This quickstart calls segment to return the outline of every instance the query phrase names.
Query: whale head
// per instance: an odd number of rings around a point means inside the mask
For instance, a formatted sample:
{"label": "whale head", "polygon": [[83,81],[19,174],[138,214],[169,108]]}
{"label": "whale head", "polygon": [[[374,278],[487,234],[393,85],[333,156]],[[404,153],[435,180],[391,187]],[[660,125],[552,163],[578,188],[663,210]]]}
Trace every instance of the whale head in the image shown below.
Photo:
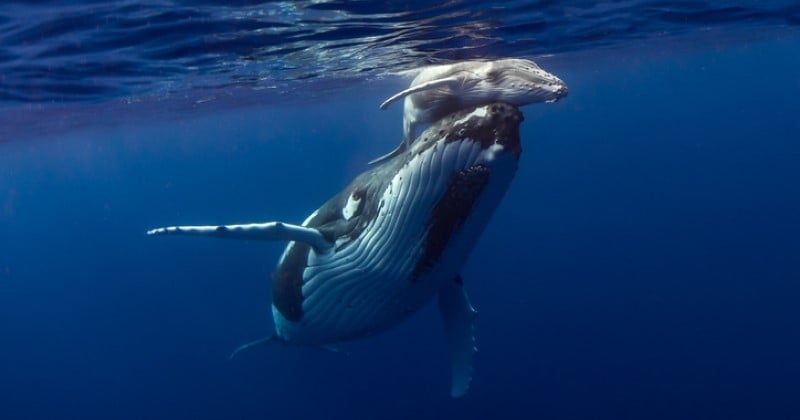
{"label": "whale head", "polygon": [[516,106],[521,106],[537,103],[550,103],[555,102],[568,95],[568,87],[562,80],[542,69],[531,60],[514,58],[483,62],[474,62],[474,68],[464,70],[472,75],[466,75],[462,93],[465,103],[483,103],[487,100],[500,100]]}

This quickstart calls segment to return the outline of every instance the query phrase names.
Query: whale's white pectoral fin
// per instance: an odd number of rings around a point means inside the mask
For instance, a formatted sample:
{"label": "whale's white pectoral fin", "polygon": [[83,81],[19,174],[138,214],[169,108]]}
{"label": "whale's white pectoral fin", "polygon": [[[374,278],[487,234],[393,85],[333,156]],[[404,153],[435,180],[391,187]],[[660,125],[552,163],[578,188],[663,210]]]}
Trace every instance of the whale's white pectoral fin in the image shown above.
{"label": "whale's white pectoral fin", "polygon": [[472,370],[473,358],[476,351],[474,332],[474,323],[477,313],[471,305],[462,284],[460,276],[443,286],[439,293],[439,307],[446,333],[452,372],[451,397],[458,397],[463,396],[469,388],[472,377]]}
{"label": "whale's white pectoral fin", "polygon": [[415,85],[397,93],[386,100],[380,105],[380,109],[385,109],[392,103],[409,95],[419,92],[436,88],[447,85],[452,85],[457,86],[461,84],[460,79],[453,77],[449,77],[447,78],[437,79]]}
{"label": "whale's white pectoral fin", "polygon": [[308,244],[318,252],[325,252],[333,246],[322,234],[319,230],[311,228],[280,222],[259,223],[234,225],[190,226],[177,226],[157,228],[147,231],[147,235],[193,235],[235,239],[262,240],[277,240],[302,242]]}

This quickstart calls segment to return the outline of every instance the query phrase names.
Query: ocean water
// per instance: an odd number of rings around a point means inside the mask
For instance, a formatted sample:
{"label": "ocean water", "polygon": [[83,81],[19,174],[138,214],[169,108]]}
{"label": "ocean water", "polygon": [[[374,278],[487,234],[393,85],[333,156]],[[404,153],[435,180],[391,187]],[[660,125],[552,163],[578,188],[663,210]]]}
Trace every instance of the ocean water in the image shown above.
{"label": "ocean water", "polygon": [[[800,419],[800,34],[800,7],[792,1],[448,2],[405,1],[197,2],[177,1],[5,2],[0,7],[0,419],[322,419]],[[269,276],[284,246],[279,243],[148,237],[143,232],[156,226],[281,220],[299,222],[364,169],[368,161],[394,148],[401,136],[401,106],[380,111],[377,104],[409,83],[394,73],[424,64],[510,56],[531,58],[569,84],[570,94],[563,102],[524,106],[523,152],[517,176],[461,274],[477,311],[478,352],[471,390],[461,399],[450,399],[448,361],[437,311],[433,303],[385,334],[345,345],[346,354],[279,346],[254,349],[228,361],[234,347],[272,332]]]}

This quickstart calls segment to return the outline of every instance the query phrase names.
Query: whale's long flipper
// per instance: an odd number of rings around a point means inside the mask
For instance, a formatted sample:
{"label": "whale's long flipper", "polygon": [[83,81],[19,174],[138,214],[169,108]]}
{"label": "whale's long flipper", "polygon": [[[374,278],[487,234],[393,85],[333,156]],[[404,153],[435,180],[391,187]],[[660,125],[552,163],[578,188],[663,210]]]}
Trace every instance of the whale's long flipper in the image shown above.
{"label": "whale's long flipper", "polygon": [[439,307],[446,333],[450,356],[452,373],[451,396],[456,397],[463,396],[469,388],[472,377],[472,368],[473,358],[476,351],[474,332],[474,321],[477,313],[471,305],[462,284],[460,275],[455,280],[443,286],[439,293]]}
{"label": "whale's long flipper", "polygon": [[385,109],[392,103],[407,96],[421,91],[433,89],[446,85],[457,86],[461,84],[460,79],[455,77],[449,77],[447,78],[437,79],[415,85],[399,92],[386,100],[380,105],[380,109]]}
{"label": "whale's long flipper", "polygon": [[332,243],[327,240],[319,230],[311,228],[280,222],[258,223],[234,225],[198,226],[177,226],[157,228],[147,231],[147,235],[189,235],[210,236],[222,238],[257,240],[275,240],[303,242],[311,246],[318,252],[326,252],[332,248]]}

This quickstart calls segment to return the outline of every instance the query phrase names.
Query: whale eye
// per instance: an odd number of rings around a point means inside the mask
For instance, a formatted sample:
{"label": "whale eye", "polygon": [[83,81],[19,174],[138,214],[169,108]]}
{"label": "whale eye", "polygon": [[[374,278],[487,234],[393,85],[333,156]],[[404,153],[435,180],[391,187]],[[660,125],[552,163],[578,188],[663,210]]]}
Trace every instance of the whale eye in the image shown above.
{"label": "whale eye", "polygon": [[361,211],[363,206],[362,200],[366,193],[362,190],[356,190],[349,196],[345,205],[342,209],[342,215],[345,220],[349,220],[353,217],[358,215]]}

